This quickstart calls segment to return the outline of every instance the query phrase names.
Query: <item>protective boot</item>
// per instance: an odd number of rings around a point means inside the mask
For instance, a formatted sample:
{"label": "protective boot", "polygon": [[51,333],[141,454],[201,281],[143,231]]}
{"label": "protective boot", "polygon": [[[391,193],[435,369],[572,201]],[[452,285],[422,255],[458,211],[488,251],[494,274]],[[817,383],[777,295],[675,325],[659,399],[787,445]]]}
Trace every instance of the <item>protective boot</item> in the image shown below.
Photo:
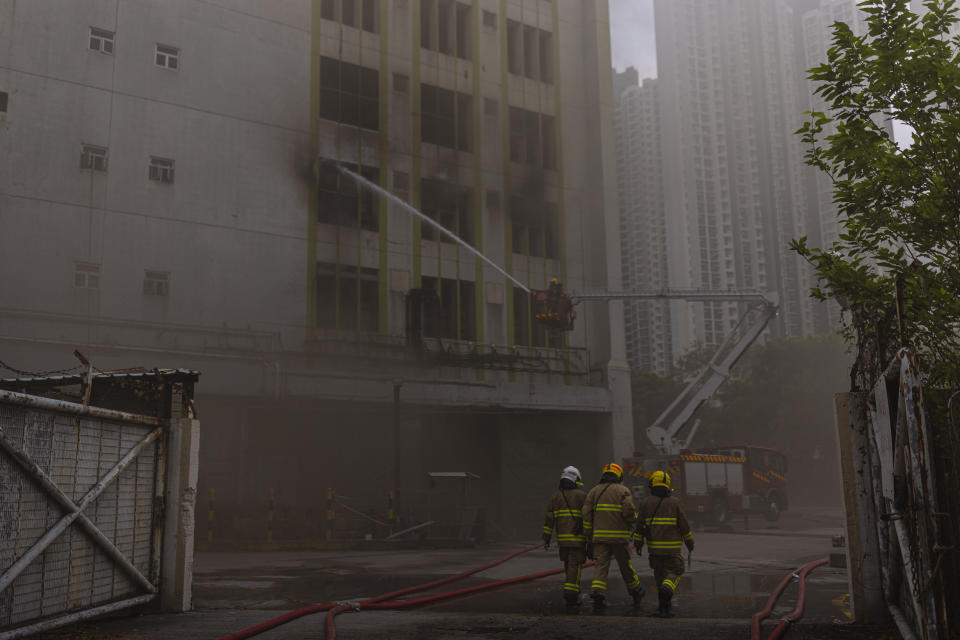
{"label": "protective boot", "polygon": [[581,597],[579,593],[571,591],[564,591],[564,598],[567,608],[573,608],[578,607],[581,603]]}
{"label": "protective boot", "polygon": [[641,604],[643,598],[645,594],[643,587],[637,586],[639,587],[629,592],[633,600],[633,604],[634,608],[639,608]]}
{"label": "protective boot", "polygon": [[658,616],[664,618],[668,618],[673,616],[671,609],[672,592],[667,586],[661,586],[658,593],[659,599],[659,605]]}
{"label": "protective boot", "polygon": [[593,607],[594,611],[602,611],[606,609],[605,595],[600,593],[592,593],[591,597],[593,600]]}

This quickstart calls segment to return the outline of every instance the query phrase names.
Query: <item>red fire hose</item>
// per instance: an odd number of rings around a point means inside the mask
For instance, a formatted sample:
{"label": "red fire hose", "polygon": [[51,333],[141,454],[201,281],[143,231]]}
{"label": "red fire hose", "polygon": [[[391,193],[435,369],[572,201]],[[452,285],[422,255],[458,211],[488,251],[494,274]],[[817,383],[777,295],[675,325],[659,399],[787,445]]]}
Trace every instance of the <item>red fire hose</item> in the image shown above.
{"label": "red fire hose", "polygon": [[783,578],[769,598],[764,609],[752,616],[751,635],[751,640],[760,640],[760,625],[763,620],[769,617],[775,604],[792,580],[797,580],[799,583],[797,603],[795,610],[790,614],[781,619],[767,640],[778,640],[785,632],[790,624],[800,619],[803,615],[805,603],[805,577],[816,568],[829,563],[829,558],[823,558],[803,566],[795,572],[790,573]]}
{"label": "red fire hose", "polygon": [[223,637],[218,640],[243,640],[307,615],[327,611],[327,638],[335,638],[334,616],[349,610],[372,609],[403,609],[428,604],[442,600],[470,595],[477,592],[498,588],[524,581],[533,580],[562,572],[560,569],[523,576],[407,601],[383,602],[390,599],[430,589],[457,581],[496,566],[525,553],[541,548],[542,543],[516,551],[482,566],[448,577],[391,592],[353,604],[333,603],[313,605],[296,610],[241,631]]}

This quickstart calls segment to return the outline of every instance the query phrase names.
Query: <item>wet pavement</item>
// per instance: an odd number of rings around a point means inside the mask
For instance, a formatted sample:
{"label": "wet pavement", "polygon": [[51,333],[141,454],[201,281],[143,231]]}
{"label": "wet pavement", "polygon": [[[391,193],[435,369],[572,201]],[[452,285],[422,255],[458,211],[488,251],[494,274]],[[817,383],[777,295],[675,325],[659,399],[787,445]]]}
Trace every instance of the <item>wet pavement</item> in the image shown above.
{"label": "wet pavement", "polygon": [[[775,527],[696,532],[697,545],[675,600],[676,619],[666,620],[649,617],[656,608],[655,588],[636,611],[615,568],[610,571],[607,611],[595,615],[588,600],[576,611],[569,611],[561,602],[560,575],[411,611],[364,612],[340,616],[337,623],[340,638],[501,638],[507,636],[546,638],[632,637],[668,626],[676,637],[744,638],[751,615],[760,609],[782,577],[803,564],[827,556],[832,550],[831,537],[842,531],[842,513],[822,510],[803,514],[793,524],[786,519]],[[520,545],[498,545],[466,549],[432,549],[387,551],[206,553],[198,555],[194,585],[195,613],[183,615],[146,615],[88,624],[46,635],[42,638],[108,638],[112,640],[180,640],[187,638],[216,638],[306,605],[326,602],[357,601],[394,590],[431,581],[484,564],[517,549]],[[848,626],[847,577],[845,570],[821,566],[808,579],[806,612],[803,621],[790,632],[797,637],[854,637],[860,632]],[[439,590],[450,590],[560,568],[555,548],[532,552]],[[322,637],[323,616],[314,615],[257,637],[269,640]],[[775,621],[795,608],[796,586],[788,589],[771,619]],[[631,558],[646,588],[653,587],[647,558]],[[588,586],[593,570],[584,570],[583,585]],[[872,637],[884,637],[883,632],[874,630]]]}

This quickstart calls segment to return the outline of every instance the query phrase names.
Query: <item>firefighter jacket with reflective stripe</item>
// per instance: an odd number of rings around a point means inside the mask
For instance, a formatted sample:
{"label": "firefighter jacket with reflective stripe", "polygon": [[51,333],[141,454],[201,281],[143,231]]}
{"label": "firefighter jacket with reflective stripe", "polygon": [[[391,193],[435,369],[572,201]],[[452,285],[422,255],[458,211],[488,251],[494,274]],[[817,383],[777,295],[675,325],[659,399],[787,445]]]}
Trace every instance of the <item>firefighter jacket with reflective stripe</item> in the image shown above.
{"label": "firefighter jacket with reflective stripe", "polygon": [[545,542],[549,542],[555,531],[559,547],[582,547],[585,542],[582,523],[582,507],[587,494],[581,489],[556,490],[551,497],[547,506],[543,535]]}
{"label": "firefighter jacket with reflective stripe", "polygon": [[593,488],[587,495],[583,508],[584,527],[588,542],[619,543],[628,543],[637,518],[631,491],[620,483],[601,483]]}
{"label": "firefighter jacket with reflective stripe", "polygon": [[[661,498],[653,494],[644,499],[640,506],[637,531],[634,535],[635,541],[647,544],[650,555],[680,555],[681,549],[684,543],[693,544],[693,535],[681,504],[677,498],[669,497]],[[649,528],[649,537],[645,540],[641,533],[641,527],[645,523]]]}

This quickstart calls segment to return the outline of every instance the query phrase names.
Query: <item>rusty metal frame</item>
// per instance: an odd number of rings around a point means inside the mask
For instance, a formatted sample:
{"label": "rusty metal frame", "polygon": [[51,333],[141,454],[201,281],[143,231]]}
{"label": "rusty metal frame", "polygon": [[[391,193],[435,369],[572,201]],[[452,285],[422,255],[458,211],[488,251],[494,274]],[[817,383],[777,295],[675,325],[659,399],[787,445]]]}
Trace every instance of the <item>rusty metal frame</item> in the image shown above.
{"label": "rusty metal frame", "polygon": [[12,458],[64,513],[60,520],[51,527],[24,553],[0,575],[0,591],[7,589],[23,571],[74,523],[87,534],[96,545],[147,594],[83,610],[0,632],[0,640],[10,640],[79,620],[151,601],[158,594],[159,564],[158,552],[160,544],[157,521],[162,522],[162,466],[156,470],[155,495],[159,492],[161,503],[155,507],[153,515],[153,544],[150,577],[144,576],[137,568],[100,530],[83,512],[90,506],[151,443],[157,441],[160,448],[164,442],[164,430],[159,419],[154,417],[109,410],[0,390],[0,402],[62,413],[81,415],[156,427],[139,441],[76,502],[66,495],[46,473],[23,451],[14,445],[0,428],[0,449]]}
{"label": "rusty metal frame", "polygon": [[[881,552],[882,587],[891,613],[905,638],[914,637],[924,640],[937,640],[939,636],[937,627],[938,615],[938,601],[933,588],[937,575],[934,559],[939,538],[936,488],[930,456],[932,443],[929,438],[922,392],[922,381],[913,351],[903,347],[874,386],[869,414],[869,453],[871,462],[874,506],[878,514],[876,532]],[[899,608],[900,586],[905,580],[915,624],[912,629]],[[888,384],[897,388],[896,416],[890,414]]]}

